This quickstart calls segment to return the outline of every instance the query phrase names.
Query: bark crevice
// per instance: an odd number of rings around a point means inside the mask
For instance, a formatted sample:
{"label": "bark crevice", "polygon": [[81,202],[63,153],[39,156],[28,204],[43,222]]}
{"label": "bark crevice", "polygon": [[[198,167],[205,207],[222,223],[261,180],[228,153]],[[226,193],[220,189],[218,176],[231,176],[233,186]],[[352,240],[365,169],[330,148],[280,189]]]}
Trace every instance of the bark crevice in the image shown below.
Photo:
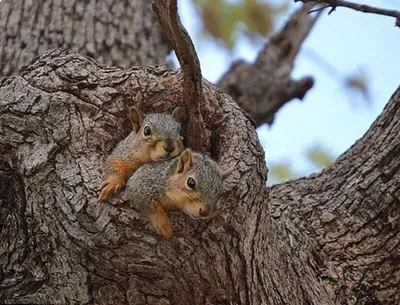
{"label": "bark crevice", "polygon": [[[0,81],[0,128],[1,182],[11,197],[1,202],[2,218],[12,223],[16,208],[13,187],[22,187],[27,208],[18,214],[25,219],[28,237],[19,241],[28,251],[16,261],[11,261],[1,279],[0,301],[6,302],[107,304],[117,302],[121,304],[216,304],[231,302],[238,304],[334,304],[340,301],[350,304],[395,303],[399,301],[397,293],[399,268],[399,180],[400,88],[394,95],[382,114],[363,138],[344,154],[329,168],[316,175],[269,188],[265,187],[267,171],[262,150],[253,125],[235,102],[208,82],[204,82],[204,123],[211,135],[212,155],[224,168],[235,168],[224,185],[226,196],[215,220],[195,221],[179,213],[171,213],[177,236],[168,242],[156,234],[143,216],[127,206],[123,193],[102,204],[97,203],[98,190],[106,157],[117,142],[129,133],[130,127],[126,109],[133,104],[146,111],[170,111],[183,102],[182,74],[163,67],[134,68],[128,71],[104,67],[81,55],[55,50],[42,56],[18,76]],[[16,241],[15,236],[24,236],[26,228],[15,226],[0,228],[2,240]],[[13,255],[7,243],[0,253],[0,262]],[[19,283],[15,271],[26,275]]]}

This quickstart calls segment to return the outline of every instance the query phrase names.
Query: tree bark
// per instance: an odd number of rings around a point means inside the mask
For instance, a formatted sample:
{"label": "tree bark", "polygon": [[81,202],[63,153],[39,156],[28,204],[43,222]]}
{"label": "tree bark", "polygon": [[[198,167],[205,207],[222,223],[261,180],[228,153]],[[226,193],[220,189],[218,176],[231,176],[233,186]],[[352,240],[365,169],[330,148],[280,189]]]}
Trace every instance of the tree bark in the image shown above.
{"label": "tree bark", "polygon": [[396,91],[382,114],[363,137],[330,167],[319,174],[269,188],[265,187],[267,170],[262,150],[253,125],[232,98],[207,82],[203,83],[205,100],[202,113],[206,129],[210,133],[211,153],[224,169],[233,166],[235,170],[225,183],[226,200],[219,208],[219,216],[211,220],[196,221],[178,213],[171,213],[176,236],[169,242],[156,234],[142,215],[128,206],[123,193],[104,203],[96,203],[104,160],[117,143],[130,132],[126,112],[127,106],[136,105],[145,111],[171,111],[183,102],[182,76],[179,71],[170,71],[163,67],[135,68],[127,71],[117,68],[106,68],[83,56],[63,51],[50,51],[24,70],[19,76],[1,80],[0,85],[0,225],[0,301],[4,303],[76,304],[397,304],[400,300],[399,227],[400,209],[400,88]]}
{"label": "tree bark", "polygon": [[291,73],[294,65],[294,61],[299,51],[302,44],[319,18],[321,11],[314,15],[309,13],[316,4],[314,3],[307,3],[291,15],[282,30],[272,36],[262,49],[253,63],[248,63],[243,60],[239,60],[233,63],[229,69],[221,78],[218,82],[218,86],[233,97],[238,104],[251,116],[257,127],[265,123],[272,125],[275,115],[281,107],[294,98],[303,99],[305,95],[313,85],[314,81],[312,77],[308,76],[303,77],[299,80],[292,80]]}
{"label": "tree bark", "polygon": [[28,64],[34,58],[51,49],[62,48],[77,52],[95,59],[101,63],[110,66],[117,66],[128,68],[134,65],[152,65],[162,63],[170,49],[166,45],[162,38],[151,7],[151,1],[132,0],[126,1],[89,0],[85,1],[71,0],[66,1],[58,0],[2,0],[0,4],[0,76],[7,76],[15,73],[23,66]]}
{"label": "tree bark", "polygon": [[209,135],[206,131],[200,108],[204,103],[204,97],[202,85],[203,82],[199,60],[192,41],[189,35],[180,21],[177,4],[177,0],[156,0],[153,5],[154,11],[161,26],[162,32],[164,36],[174,50],[183,72],[183,91],[185,103],[181,105],[187,113],[188,121],[183,123],[187,132],[191,134],[191,148],[200,152],[207,152],[210,148]]}
{"label": "tree bark", "polygon": [[[2,0],[0,4],[0,76],[8,76],[16,73],[23,66],[28,64],[36,57],[51,49],[58,48],[74,51],[92,58],[105,65],[128,68],[137,65],[153,65],[163,63],[167,54],[170,50],[160,34],[159,27],[155,26],[156,19],[151,9],[151,1],[118,1],[96,0],[80,1],[75,0],[67,1],[42,0],[38,1],[18,0]],[[295,98],[302,99],[313,84],[313,78],[306,76],[297,81],[292,80],[290,76],[294,60],[302,43],[320,15],[311,16],[307,13],[315,4],[306,4],[291,16],[283,30],[273,36],[263,49],[254,63],[247,63],[241,60],[234,63],[218,82],[218,86],[233,97],[238,104],[251,116],[257,126],[267,123],[272,124],[275,114],[285,104]],[[200,144],[205,141],[199,133],[196,138]],[[196,124],[192,129],[201,129]]]}

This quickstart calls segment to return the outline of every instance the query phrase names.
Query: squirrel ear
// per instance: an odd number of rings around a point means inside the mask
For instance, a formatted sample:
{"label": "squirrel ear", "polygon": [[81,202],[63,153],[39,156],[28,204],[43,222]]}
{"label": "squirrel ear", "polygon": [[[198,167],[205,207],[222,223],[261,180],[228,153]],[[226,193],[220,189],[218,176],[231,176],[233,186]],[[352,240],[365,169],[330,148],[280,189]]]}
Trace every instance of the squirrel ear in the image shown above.
{"label": "squirrel ear", "polygon": [[181,155],[180,155],[176,170],[176,174],[185,172],[191,169],[193,165],[192,151],[188,148],[189,149],[185,149]]}
{"label": "squirrel ear", "polygon": [[131,121],[133,129],[136,133],[138,132],[142,124],[143,120],[143,114],[137,107],[133,106],[129,108],[129,117]]}
{"label": "squirrel ear", "polygon": [[183,119],[184,114],[182,110],[179,106],[177,106],[172,113],[172,117],[175,118],[173,119],[179,123],[183,123],[184,121],[184,117]]}

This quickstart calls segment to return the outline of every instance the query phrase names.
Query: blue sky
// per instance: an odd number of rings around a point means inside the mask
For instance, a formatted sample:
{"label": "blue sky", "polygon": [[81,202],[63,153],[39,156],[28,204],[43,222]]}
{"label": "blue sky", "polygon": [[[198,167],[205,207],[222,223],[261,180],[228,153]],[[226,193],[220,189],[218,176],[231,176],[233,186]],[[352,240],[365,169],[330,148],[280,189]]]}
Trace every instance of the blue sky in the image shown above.
{"label": "blue sky", "polygon": [[[315,77],[315,85],[302,101],[295,100],[288,103],[277,115],[273,127],[263,126],[258,129],[260,140],[265,150],[267,165],[271,162],[290,162],[295,170],[306,175],[316,170],[304,159],[304,152],[313,145],[319,144],[326,148],[335,156],[341,154],[366,132],[373,121],[381,112],[391,95],[400,84],[400,29],[394,27],[394,18],[362,13],[345,8],[338,8],[329,17],[325,11],[303,45],[302,50],[295,63],[293,78],[309,75]],[[178,1],[182,21],[194,41],[201,64],[203,76],[210,81],[216,82],[235,58],[242,58],[252,61],[262,46],[255,46],[240,37],[238,45],[232,52],[225,51],[217,43],[203,38],[201,32],[201,26],[191,0]],[[350,94],[338,79],[319,66],[309,54],[313,51],[320,55],[344,75],[362,71],[369,81],[372,99],[372,103],[368,105],[359,94]],[[381,7],[400,10],[400,1],[396,0],[357,1],[357,2]],[[297,8],[300,4],[291,3],[290,12]],[[284,23],[288,14],[278,20],[278,25]]]}

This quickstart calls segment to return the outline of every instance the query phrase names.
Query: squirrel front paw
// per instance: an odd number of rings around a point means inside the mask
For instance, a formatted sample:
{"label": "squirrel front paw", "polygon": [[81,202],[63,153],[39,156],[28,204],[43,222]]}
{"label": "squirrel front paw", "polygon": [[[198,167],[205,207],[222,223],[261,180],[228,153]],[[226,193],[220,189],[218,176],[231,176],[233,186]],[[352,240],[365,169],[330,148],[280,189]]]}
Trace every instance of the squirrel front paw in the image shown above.
{"label": "squirrel front paw", "polygon": [[173,227],[171,221],[170,222],[167,218],[167,221],[160,223],[159,223],[157,227],[155,227],[159,234],[163,236],[163,237],[167,239],[171,239],[173,235]]}
{"label": "squirrel front paw", "polygon": [[100,189],[100,194],[98,199],[99,201],[103,201],[107,199],[110,195],[118,193],[124,186],[125,185],[125,181],[122,177],[115,175],[111,175],[101,184]]}
{"label": "squirrel front paw", "polygon": [[171,222],[167,215],[165,210],[163,206],[158,202],[157,201],[153,201],[151,202],[150,203],[150,211],[148,215],[149,219],[153,226],[160,235],[167,239],[171,239],[173,235],[173,227]]}

